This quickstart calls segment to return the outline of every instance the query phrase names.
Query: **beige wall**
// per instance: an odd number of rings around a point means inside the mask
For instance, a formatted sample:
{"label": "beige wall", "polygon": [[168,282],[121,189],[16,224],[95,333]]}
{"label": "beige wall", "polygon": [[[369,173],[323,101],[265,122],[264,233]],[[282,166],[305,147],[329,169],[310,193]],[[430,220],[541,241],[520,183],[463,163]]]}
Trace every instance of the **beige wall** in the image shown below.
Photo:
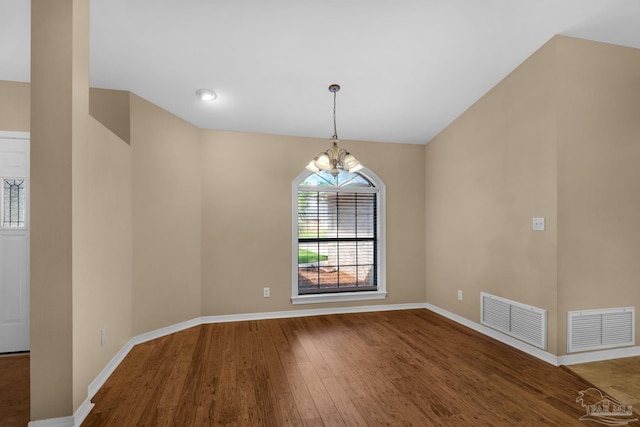
{"label": "beige wall", "polygon": [[[640,268],[634,258],[640,248],[640,227],[637,222],[640,205],[640,144],[640,102],[637,96],[640,91],[640,51],[565,37],[555,37],[443,131],[426,147],[426,237],[427,301],[474,321],[479,322],[479,292],[484,291],[548,310],[549,352],[560,355],[566,353],[566,318],[568,310],[636,305],[640,297],[637,279],[640,275]],[[532,217],[546,217],[546,232],[532,232]],[[464,290],[464,301],[456,301],[457,289]]]}
{"label": "beige wall", "polygon": [[126,91],[111,90],[95,88],[89,88],[89,114],[97,120],[122,140],[128,144],[130,143],[130,93]]}
{"label": "beige wall", "polygon": [[[94,120],[88,117],[88,138],[74,143],[73,198],[73,356],[74,411],[87,398],[87,387],[132,336],[132,214],[131,147]],[[108,332],[105,346],[101,345],[100,332],[103,327]]]}
{"label": "beige wall", "polygon": [[72,59],[72,23],[73,1],[32,0],[31,117],[31,261],[30,265],[31,305],[31,380],[31,419],[36,420],[70,415],[73,411],[72,394],[72,194],[72,124],[73,120]]}
{"label": "beige wall", "polygon": [[[369,305],[373,302],[302,306],[291,306],[291,184],[311,158],[329,146],[328,139],[291,137],[235,132],[203,131],[202,157],[202,315],[214,315],[264,312],[297,309],[309,309],[340,305]],[[424,177],[423,166],[424,146],[350,141],[343,141],[342,145],[347,148],[384,181],[387,189],[387,299],[376,303],[389,304],[423,302],[425,298],[424,277]],[[263,298],[263,287],[271,287],[271,297]]]}
{"label": "beige wall", "polygon": [[[555,337],[556,299],[556,116],[553,101],[555,48],[552,40],[494,88],[426,146],[426,234],[427,302],[479,323],[480,292],[486,292],[549,310],[549,333]],[[532,232],[532,217],[546,217],[547,231]],[[457,290],[463,290],[463,301],[457,301]],[[555,339],[549,345],[549,351],[555,352]]]}
{"label": "beige wall", "polygon": [[200,266],[201,214],[201,190],[199,129],[135,95],[131,95],[131,129],[133,204],[133,323],[132,330],[135,335],[196,318],[200,316],[201,270]]}
{"label": "beige wall", "polygon": [[[67,210],[64,181],[56,165],[69,163],[69,152],[62,149],[61,142],[54,142],[57,133],[46,128],[47,117],[51,115],[46,103],[35,102],[34,115],[37,122],[32,131],[32,238],[32,326],[31,337],[33,417],[39,419],[60,415],[68,415],[67,404],[76,408],[86,397],[87,386],[131,337],[131,233],[131,155],[129,146],[92,119],[88,122],[89,138],[80,139],[74,148],[75,162],[73,185],[65,187],[73,192],[75,218],[72,247],[75,269],[72,273],[66,272],[58,257],[70,255],[62,251],[65,228],[60,229],[58,221],[64,221],[68,211],[60,217],[57,209]],[[12,111],[13,116],[3,116],[2,130],[29,131],[30,83],[0,82],[0,90],[5,96],[0,96],[0,111]],[[65,295],[54,281],[58,274],[73,274],[73,303],[68,291]],[[73,349],[73,367],[66,353],[61,356],[61,336],[72,333]],[[100,345],[100,331],[107,327],[108,339],[105,348]],[[56,107],[55,123],[58,131],[64,112]],[[73,332],[60,324],[70,325],[73,310]],[[60,309],[61,305],[74,305],[74,309]],[[64,378],[72,378],[73,385],[65,383]],[[17,105],[28,106],[26,111],[22,108],[10,108]],[[43,227],[54,235],[48,238]]]}
{"label": "beige wall", "polygon": [[30,83],[0,81],[0,130],[11,131],[30,132]]}
{"label": "beige wall", "polygon": [[[308,159],[327,146],[327,139],[300,138],[244,133],[200,130],[139,97],[131,95],[131,129],[133,220],[133,272],[132,331],[135,335],[205,315],[232,314],[310,308],[319,306],[292,306],[290,302],[291,230],[291,182],[302,170]],[[348,141],[344,142],[362,161],[382,178],[387,187],[387,284],[389,296],[383,303],[424,302],[424,193],[423,146]],[[252,191],[251,197],[239,196],[246,188],[254,188],[258,182],[268,182],[268,191]],[[262,287],[272,288],[272,296],[268,299],[262,298]],[[267,210],[262,215],[255,215],[255,205]]]}
{"label": "beige wall", "polygon": [[[558,160],[558,323],[559,327],[558,347],[561,352],[566,351],[566,311],[574,310],[630,306],[640,309],[640,263],[638,259],[640,246],[640,50],[563,37],[557,39],[558,79],[562,84],[558,96],[559,139]],[[636,331],[640,331],[640,316],[636,316]]]}
{"label": "beige wall", "polygon": [[[0,112],[13,111],[1,120],[3,130],[32,131],[32,331],[31,376],[32,420],[70,415],[85,399],[87,386],[131,336],[202,316],[262,312],[347,305],[354,303],[291,306],[291,183],[311,157],[329,145],[326,139],[201,130],[134,95],[124,95],[130,103],[130,146],[89,116],[87,0],[33,0],[32,86],[0,81]],[[640,68],[639,51],[556,36],[426,146],[343,141],[344,145],[385,182],[387,191],[387,299],[376,304],[428,302],[478,322],[480,290],[549,309],[550,353],[564,353],[566,310],[635,304],[640,295],[634,282],[639,272],[633,257],[640,248],[640,231],[637,223],[640,150],[638,144],[639,84],[636,71]],[[96,115],[116,119],[111,129],[128,127],[110,108],[124,101],[122,92]],[[530,222],[535,215],[547,218],[547,231],[533,233]],[[101,328],[108,328],[108,345],[100,346]],[[262,287],[271,287],[271,298],[262,298]],[[464,291],[464,301],[456,301],[457,289]],[[28,112],[28,97],[32,96],[30,130]]]}
{"label": "beige wall", "polygon": [[[131,162],[130,147],[89,116],[89,49],[89,0],[32,1],[31,204],[31,420],[68,416],[77,410],[86,397],[89,384],[131,337],[131,224]],[[103,327],[108,329],[108,345],[100,346],[100,331]]]}

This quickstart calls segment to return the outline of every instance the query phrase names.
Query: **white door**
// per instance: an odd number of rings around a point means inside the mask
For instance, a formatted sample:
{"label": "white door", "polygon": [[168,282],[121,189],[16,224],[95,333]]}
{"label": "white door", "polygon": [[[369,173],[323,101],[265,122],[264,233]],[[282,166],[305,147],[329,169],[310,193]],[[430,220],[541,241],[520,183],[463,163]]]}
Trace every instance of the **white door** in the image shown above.
{"label": "white door", "polygon": [[0,353],[24,351],[29,350],[29,218],[28,212],[29,192],[29,133],[0,132]]}

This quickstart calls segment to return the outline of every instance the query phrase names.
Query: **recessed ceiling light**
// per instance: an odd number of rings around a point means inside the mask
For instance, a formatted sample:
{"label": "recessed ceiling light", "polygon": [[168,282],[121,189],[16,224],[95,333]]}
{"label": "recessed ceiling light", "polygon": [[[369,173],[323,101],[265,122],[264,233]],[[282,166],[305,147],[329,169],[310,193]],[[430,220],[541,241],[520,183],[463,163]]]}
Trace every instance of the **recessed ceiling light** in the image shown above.
{"label": "recessed ceiling light", "polygon": [[196,90],[196,96],[198,96],[201,100],[206,101],[213,101],[217,98],[217,94],[212,90],[204,88]]}

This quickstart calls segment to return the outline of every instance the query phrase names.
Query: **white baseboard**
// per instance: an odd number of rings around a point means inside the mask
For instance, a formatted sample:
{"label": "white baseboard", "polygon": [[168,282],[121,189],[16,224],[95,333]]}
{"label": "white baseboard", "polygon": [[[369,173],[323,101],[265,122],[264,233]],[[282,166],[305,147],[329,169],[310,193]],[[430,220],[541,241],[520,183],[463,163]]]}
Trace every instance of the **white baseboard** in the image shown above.
{"label": "white baseboard", "polygon": [[378,305],[302,310],[297,310],[274,312],[238,314],[234,315],[206,316],[197,318],[135,336],[128,341],[123,347],[111,360],[94,380],[88,385],[88,396],[73,417],[56,418],[29,422],[29,427],[77,427],[82,423],[93,407],[91,400],[134,346],[152,340],[202,324],[285,318],[337,314],[384,311],[402,310],[426,308],[425,303],[408,303],[406,304]]}
{"label": "white baseboard", "polygon": [[426,304],[426,308],[449,319],[513,347],[542,360],[555,366],[569,365],[622,358],[640,356],[640,346],[586,352],[557,356],[518,340],[504,334],[438,307],[430,304]]}
{"label": "white baseboard", "polygon": [[453,321],[506,344],[555,366],[566,365],[627,357],[640,356],[640,346],[557,356],[523,342],[436,306],[426,303],[408,303],[404,304],[378,305],[314,309],[212,316],[204,316],[135,336],[128,341],[125,345],[113,358],[89,386],[87,398],[73,416],[34,421],[29,422],[28,427],[79,427],[94,406],[90,401],[134,346],[161,337],[203,324],[301,317],[340,314],[418,309],[427,309]]}
{"label": "white baseboard", "polygon": [[499,341],[542,360],[555,366],[558,366],[558,358],[554,355],[524,342],[482,325],[438,307],[427,303],[426,308],[460,324]]}
{"label": "white baseboard", "polygon": [[178,332],[202,324],[202,317],[172,325],[152,331],[134,337],[130,340],[131,346],[136,345]]}
{"label": "white baseboard", "polygon": [[78,409],[74,415],[74,426],[80,426],[95,405],[90,402],[91,398],[87,397]]}
{"label": "white baseboard", "polygon": [[75,427],[74,420],[74,416],[70,416],[66,417],[54,418],[48,419],[35,421],[31,421],[28,423],[28,427]]}
{"label": "white baseboard", "polygon": [[79,427],[94,406],[94,404],[90,402],[90,398],[87,398],[81,405],[73,416],[41,420],[35,421],[31,421],[28,423],[28,427]]}
{"label": "white baseboard", "polygon": [[111,360],[105,367],[101,372],[90,384],[88,388],[88,400],[92,399],[93,397],[119,365],[133,347],[131,340],[125,344],[125,345]]}
{"label": "white baseboard", "polygon": [[632,347],[627,347],[621,348],[587,352],[563,355],[558,357],[558,363],[561,365],[570,365],[593,362],[597,361],[610,360],[622,358],[640,356],[640,346],[634,346]]}
{"label": "white baseboard", "polygon": [[73,416],[54,418],[29,422],[27,427],[79,427],[85,419],[94,406],[94,404],[90,401],[93,396],[92,396],[85,399]]}
{"label": "white baseboard", "polygon": [[331,308],[312,309],[302,310],[294,310],[275,312],[251,313],[231,315],[211,316],[202,317],[202,324],[256,320],[275,319],[327,315],[338,314],[373,312],[416,309],[422,309],[426,308],[426,303],[408,303],[406,304],[377,305]]}

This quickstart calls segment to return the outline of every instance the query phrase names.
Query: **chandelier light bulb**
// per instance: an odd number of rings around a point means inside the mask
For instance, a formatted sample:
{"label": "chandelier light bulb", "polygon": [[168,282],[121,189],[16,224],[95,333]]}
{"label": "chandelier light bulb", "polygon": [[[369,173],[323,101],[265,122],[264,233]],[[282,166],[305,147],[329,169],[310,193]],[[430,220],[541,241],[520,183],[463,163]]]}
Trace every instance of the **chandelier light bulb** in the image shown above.
{"label": "chandelier light bulb", "polygon": [[349,170],[353,168],[359,164],[359,161],[351,154],[347,152],[345,156],[343,161],[345,169],[349,169]]}
{"label": "chandelier light bulb", "polygon": [[322,170],[326,170],[331,168],[332,164],[330,157],[327,153],[324,153],[319,156],[315,162],[317,167]]}
{"label": "chandelier light bulb", "polygon": [[363,165],[358,162],[359,163],[352,168],[351,168],[347,170],[351,173],[354,173],[362,169],[363,169]]}
{"label": "chandelier light bulb", "polygon": [[316,173],[320,171],[320,169],[316,166],[315,162],[316,164],[315,160],[311,160],[307,166],[306,165],[306,169],[314,173]]}

